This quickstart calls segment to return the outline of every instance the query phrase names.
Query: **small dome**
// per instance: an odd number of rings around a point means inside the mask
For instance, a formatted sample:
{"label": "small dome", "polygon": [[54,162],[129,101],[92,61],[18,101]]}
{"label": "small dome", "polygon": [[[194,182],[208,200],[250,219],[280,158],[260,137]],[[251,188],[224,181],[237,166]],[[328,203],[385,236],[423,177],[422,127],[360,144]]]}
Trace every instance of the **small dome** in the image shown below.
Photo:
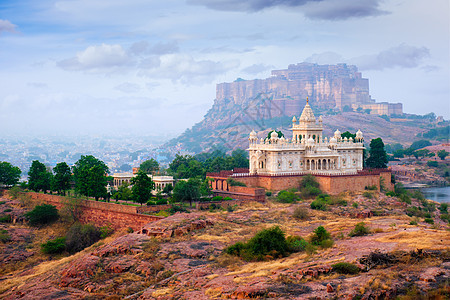
{"label": "small dome", "polygon": [[336,136],[340,137],[341,136],[341,132],[337,129],[334,134],[335,137],[338,137]]}
{"label": "small dome", "polygon": [[311,137],[310,137],[307,142],[309,144],[314,144],[315,142],[315,140]]}
{"label": "small dome", "polygon": [[330,140],[330,144],[336,144],[337,142],[337,141],[335,137],[331,137]]}
{"label": "small dome", "polygon": [[292,120],[292,123],[296,123],[297,121],[296,117],[294,116]]}
{"label": "small dome", "polygon": [[319,122],[323,122],[322,115],[320,115],[318,119]]}
{"label": "small dome", "polygon": [[273,139],[278,138],[278,134],[275,130],[273,131],[272,131],[270,135],[271,139]]}
{"label": "small dome", "polygon": [[363,134],[362,133],[359,129],[356,133],[356,139],[362,139],[363,138]]}
{"label": "small dome", "polygon": [[256,138],[257,135],[255,131],[253,129],[250,134],[251,139],[252,138]]}

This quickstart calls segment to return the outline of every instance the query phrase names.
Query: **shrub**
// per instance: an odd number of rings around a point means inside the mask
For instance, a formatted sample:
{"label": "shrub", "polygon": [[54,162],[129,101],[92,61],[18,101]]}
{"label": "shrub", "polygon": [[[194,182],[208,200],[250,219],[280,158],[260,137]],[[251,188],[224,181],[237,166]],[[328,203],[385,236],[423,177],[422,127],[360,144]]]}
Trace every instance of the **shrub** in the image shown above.
{"label": "shrub", "polygon": [[302,207],[298,207],[294,210],[293,215],[293,217],[300,220],[308,220],[310,216],[309,217],[309,213],[307,209]]}
{"label": "shrub", "polygon": [[301,196],[304,198],[311,198],[316,196],[322,193],[320,189],[316,187],[308,186],[309,187],[302,188],[301,191]]}
{"label": "shrub", "polygon": [[3,211],[4,212],[10,212],[13,210],[10,208],[8,208]]}
{"label": "shrub", "polygon": [[78,252],[89,246],[93,244],[99,240],[101,236],[101,231],[93,225],[89,225],[74,224],[68,231],[66,235],[66,249],[71,253]]}
{"label": "shrub", "polygon": [[434,220],[431,218],[425,218],[424,221],[425,222],[429,224],[434,224]]}
{"label": "shrub", "polygon": [[41,251],[46,254],[58,254],[64,252],[66,247],[65,244],[66,239],[65,237],[61,237],[53,240],[50,240],[43,244],[41,244]]}
{"label": "shrub", "polygon": [[393,191],[388,191],[386,194],[386,196],[393,197],[397,196],[395,195],[397,194]]}
{"label": "shrub", "polygon": [[413,207],[408,207],[406,210],[406,214],[411,217],[414,216],[420,217],[424,217],[425,213],[418,208],[419,207],[411,206]]}
{"label": "shrub", "polygon": [[330,234],[323,226],[319,226],[314,230],[314,234],[311,236],[310,240],[311,244],[319,246],[320,244],[321,246],[321,242],[325,240],[331,239],[331,235]]}
{"label": "shrub", "polygon": [[102,239],[103,239],[111,235],[114,231],[113,229],[108,226],[102,226],[100,229],[101,234],[100,237]]}
{"label": "shrub", "polygon": [[292,191],[283,190],[279,192],[277,196],[277,201],[281,203],[292,203],[297,201],[298,200],[299,200],[298,196]]}
{"label": "shrub", "polygon": [[441,219],[449,223],[450,223],[450,216],[447,212],[446,214],[441,214],[440,217]]}
{"label": "shrub", "polygon": [[3,215],[1,215],[0,218],[0,223],[9,223],[13,220],[12,219],[11,215],[7,214]]}
{"label": "shrub", "polygon": [[245,249],[245,244],[241,242],[238,242],[234,244],[226,248],[225,248],[224,252],[228,254],[233,255],[240,256],[243,249]]}
{"label": "shrub", "polygon": [[11,238],[8,233],[7,230],[1,229],[0,232],[0,240],[2,243],[6,243],[12,240],[11,239]]}
{"label": "shrub", "polygon": [[325,249],[325,248],[329,248],[333,246],[334,245],[334,241],[331,239],[325,239],[327,240],[323,240],[320,244],[321,247]]}
{"label": "shrub", "polygon": [[365,198],[372,199],[373,198],[373,194],[371,192],[367,191],[365,191],[364,193],[363,191],[363,195]]}
{"label": "shrub", "polygon": [[308,244],[306,240],[299,236],[288,236],[286,239],[286,240],[288,247],[288,251],[291,252],[300,252],[305,251],[307,244]]}
{"label": "shrub", "polygon": [[438,167],[439,165],[437,161],[428,161],[427,164],[428,167]]}
{"label": "shrub", "polygon": [[[441,212],[442,213],[447,213],[448,211],[448,204],[446,203],[441,203],[439,207],[439,209]],[[6,213],[6,210],[5,211]]]}
{"label": "shrub", "polygon": [[272,196],[272,192],[271,191],[267,191],[266,194],[266,196]]}
{"label": "shrub", "polygon": [[246,243],[239,242],[223,250],[228,254],[237,255],[248,261],[259,261],[288,255],[288,245],[283,231],[277,226],[259,231],[257,234]]}
{"label": "shrub", "polygon": [[319,188],[320,188],[320,184],[317,182],[316,178],[312,175],[308,174],[308,175],[303,176],[303,178],[300,184],[300,188],[312,187]]}
{"label": "shrub", "polygon": [[225,197],[224,196],[223,201],[229,201],[234,200],[230,197]]}
{"label": "shrub", "polygon": [[371,185],[373,186],[366,186],[365,189],[368,190],[377,190],[378,189],[376,185]]}
{"label": "shrub", "polygon": [[166,199],[160,199],[156,201],[156,205],[166,205],[168,203]]}
{"label": "shrub", "polygon": [[148,205],[146,206],[155,205],[156,205],[156,201],[150,200],[148,200],[146,204]]}
{"label": "shrub", "polygon": [[420,190],[413,190],[411,194],[412,198],[414,198],[420,200],[424,200],[425,198],[423,194]]}
{"label": "shrub", "polygon": [[[2,205],[6,203],[5,201],[0,201],[0,205]],[[2,195],[0,193],[0,195],[1,197]],[[0,191],[1,192],[1,189]]]}
{"label": "shrub", "polygon": [[172,207],[167,211],[171,214],[175,214],[177,212],[189,212],[188,210],[181,206],[176,205],[172,204]]}
{"label": "shrub", "polygon": [[367,227],[366,227],[364,222],[360,222],[355,225],[355,227],[349,234],[350,237],[357,236],[362,236],[366,235],[370,233],[370,229]]}
{"label": "shrub", "polygon": [[344,262],[340,262],[333,265],[332,266],[332,270],[335,272],[342,274],[356,274],[359,272],[359,268],[355,265],[350,263]]}
{"label": "shrub", "polygon": [[58,211],[55,206],[46,204],[42,204],[44,205],[39,205],[37,206],[31,211],[25,214],[26,217],[28,221],[31,226],[36,226],[43,225],[51,223],[55,221],[59,218]]}
{"label": "shrub", "polygon": [[239,181],[237,181],[231,178],[228,178],[227,180],[227,184],[230,186],[239,186],[246,187],[246,184]]}
{"label": "shrub", "polygon": [[8,193],[13,200],[18,198],[19,194],[21,190],[18,186],[15,186],[11,188]]}
{"label": "shrub", "polygon": [[409,225],[418,225],[417,221],[413,220],[411,221],[410,221]]}
{"label": "shrub", "polygon": [[221,196],[216,196],[212,198],[211,201],[223,201],[223,197]]}
{"label": "shrub", "polygon": [[312,255],[315,254],[317,249],[316,246],[312,245],[311,243],[307,243],[306,248],[305,246],[305,251],[308,255]]}
{"label": "shrub", "polygon": [[357,202],[353,202],[352,205],[352,207],[357,208],[359,207],[359,204]]}
{"label": "shrub", "polygon": [[400,201],[405,203],[410,204],[412,203],[410,198],[408,194],[404,193],[406,194],[401,194],[399,197]]}
{"label": "shrub", "polygon": [[320,210],[325,211],[327,208],[326,202],[322,200],[317,200],[316,198],[310,205],[311,209]]}

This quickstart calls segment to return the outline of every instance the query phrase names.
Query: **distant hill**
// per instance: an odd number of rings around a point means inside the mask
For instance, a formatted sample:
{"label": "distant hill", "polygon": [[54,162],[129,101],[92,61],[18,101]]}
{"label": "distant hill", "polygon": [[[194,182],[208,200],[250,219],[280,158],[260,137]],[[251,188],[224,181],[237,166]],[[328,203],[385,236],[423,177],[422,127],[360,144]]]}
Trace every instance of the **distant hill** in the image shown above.
{"label": "distant hill", "polygon": [[416,137],[436,126],[436,116],[425,116],[403,115],[401,104],[377,103],[370,97],[368,81],[357,70],[356,66],[338,65],[320,65],[303,63],[295,65],[290,65],[288,69],[272,71],[272,77],[265,79],[245,80],[239,79],[231,83],[222,83],[217,85],[214,103],[201,122],[188,129],[180,136],[168,142],[164,147],[180,147],[190,152],[196,153],[207,151],[213,147],[224,147],[229,150],[247,147],[247,138],[251,130],[257,131],[260,138],[266,136],[270,129],[282,130],[287,138],[291,137],[290,131],[292,116],[299,117],[308,97],[316,116],[323,115],[324,136],[331,136],[335,130],[355,132],[361,128],[367,142],[374,138],[381,137],[385,143],[393,143],[410,144]]}

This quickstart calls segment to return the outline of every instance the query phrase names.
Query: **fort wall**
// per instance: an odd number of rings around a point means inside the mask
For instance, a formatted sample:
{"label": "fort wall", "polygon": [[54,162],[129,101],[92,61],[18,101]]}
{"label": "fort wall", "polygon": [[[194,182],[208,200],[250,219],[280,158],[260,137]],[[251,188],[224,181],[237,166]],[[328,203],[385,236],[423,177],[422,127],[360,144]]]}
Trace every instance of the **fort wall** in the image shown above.
{"label": "fort wall", "polygon": [[32,201],[54,205],[59,211],[68,205],[75,207],[79,210],[79,219],[81,223],[91,223],[97,226],[108,226],[114,229],[125,228],[131,227],[134,230],[139,230],[144,225],[148,223],[162,219],[164,217],[146,215],[138,213],[140,207],[88,200],[70,198],[54,195],[31,192],[26,193],[31,196]]}
{"label": "fort wall", "polygon": [[[373,170],[371,171],[364,171],[354,175],[341,175],[337,176],[323,175],[314,175],[320,185],[321,190],[329,194],[338,194],[347,191],[362,191],[369,186],[376,186],[379,192],[381,183],[386,190],[393,190],[393,186],[391,182],[391,172],[388,170]],[[249,187],[257,187],[269,190],[277,191],[292,188],[298,188],[304,175],[281,175],[277,176],[261,175],[249,175],[251,176],[233,177],[234,180],[244,183]]]}

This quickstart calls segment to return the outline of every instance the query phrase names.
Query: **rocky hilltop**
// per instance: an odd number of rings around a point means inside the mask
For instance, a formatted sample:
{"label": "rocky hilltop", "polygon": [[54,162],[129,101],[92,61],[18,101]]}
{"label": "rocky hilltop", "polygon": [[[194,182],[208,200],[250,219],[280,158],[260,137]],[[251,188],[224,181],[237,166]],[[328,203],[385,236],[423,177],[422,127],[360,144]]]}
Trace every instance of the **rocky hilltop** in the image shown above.
{"label": "rocky hilltop", "polygon": [[271,78],[248,80],[238,79],[234,82],[218,84],[216,90],[216,98],[212,107],[207,113],[202,121],[198,123],[177,138],[169,142],[165,147],[180,145],[187,150],[194,153],[206,151],[213,146],[221,145],[231,150],[237,147],[246,148],[247,134],[252,130],[260,131],[260,138],[270,129],[288,131],[291,124],[292,115],[299,116],[306,102],[307,97],[317,117],[323,114],[325,134],[329,135],[338,128],[343,132],[348,130],[356,132],[359,128],[364,132],[366,140],[382,136],[384,141],[391,142],[410,143],[418,133],[423,132],[421,122],[410,122],[406,120],[389,120],[386,116],[393,116],[402,115],[402,104],[376,103],[371,97],[369,91],[369,80],[362,77],[356,66],[343,64],[333,65],[321,65],[306,63],[289,65],[287,70],[273,70]]}
{"label": "rocky hilltop", "polygon": [[231,83],[222,83],[217,85],[216,98],[216,102],[231,102],[238,105],[244,105],[259,97],[268,100],[273,104],[269,109],[273,117],[278,116],[287,115],[291,116],[305,105],[306,97],[310,97],[310,103],[318,108],[327,109],[337,109],[341,110],[346,106],[350,107],[353,105],[374,103],[369,94],[369,80],[362,77],[356,66],[343,64],[333,65],[320,65],[308,63],[301,63],[294,65],[289,65],[288,69],[282,70],[273,70],[270,78],[265,79],[245,80],[239,79]]}

